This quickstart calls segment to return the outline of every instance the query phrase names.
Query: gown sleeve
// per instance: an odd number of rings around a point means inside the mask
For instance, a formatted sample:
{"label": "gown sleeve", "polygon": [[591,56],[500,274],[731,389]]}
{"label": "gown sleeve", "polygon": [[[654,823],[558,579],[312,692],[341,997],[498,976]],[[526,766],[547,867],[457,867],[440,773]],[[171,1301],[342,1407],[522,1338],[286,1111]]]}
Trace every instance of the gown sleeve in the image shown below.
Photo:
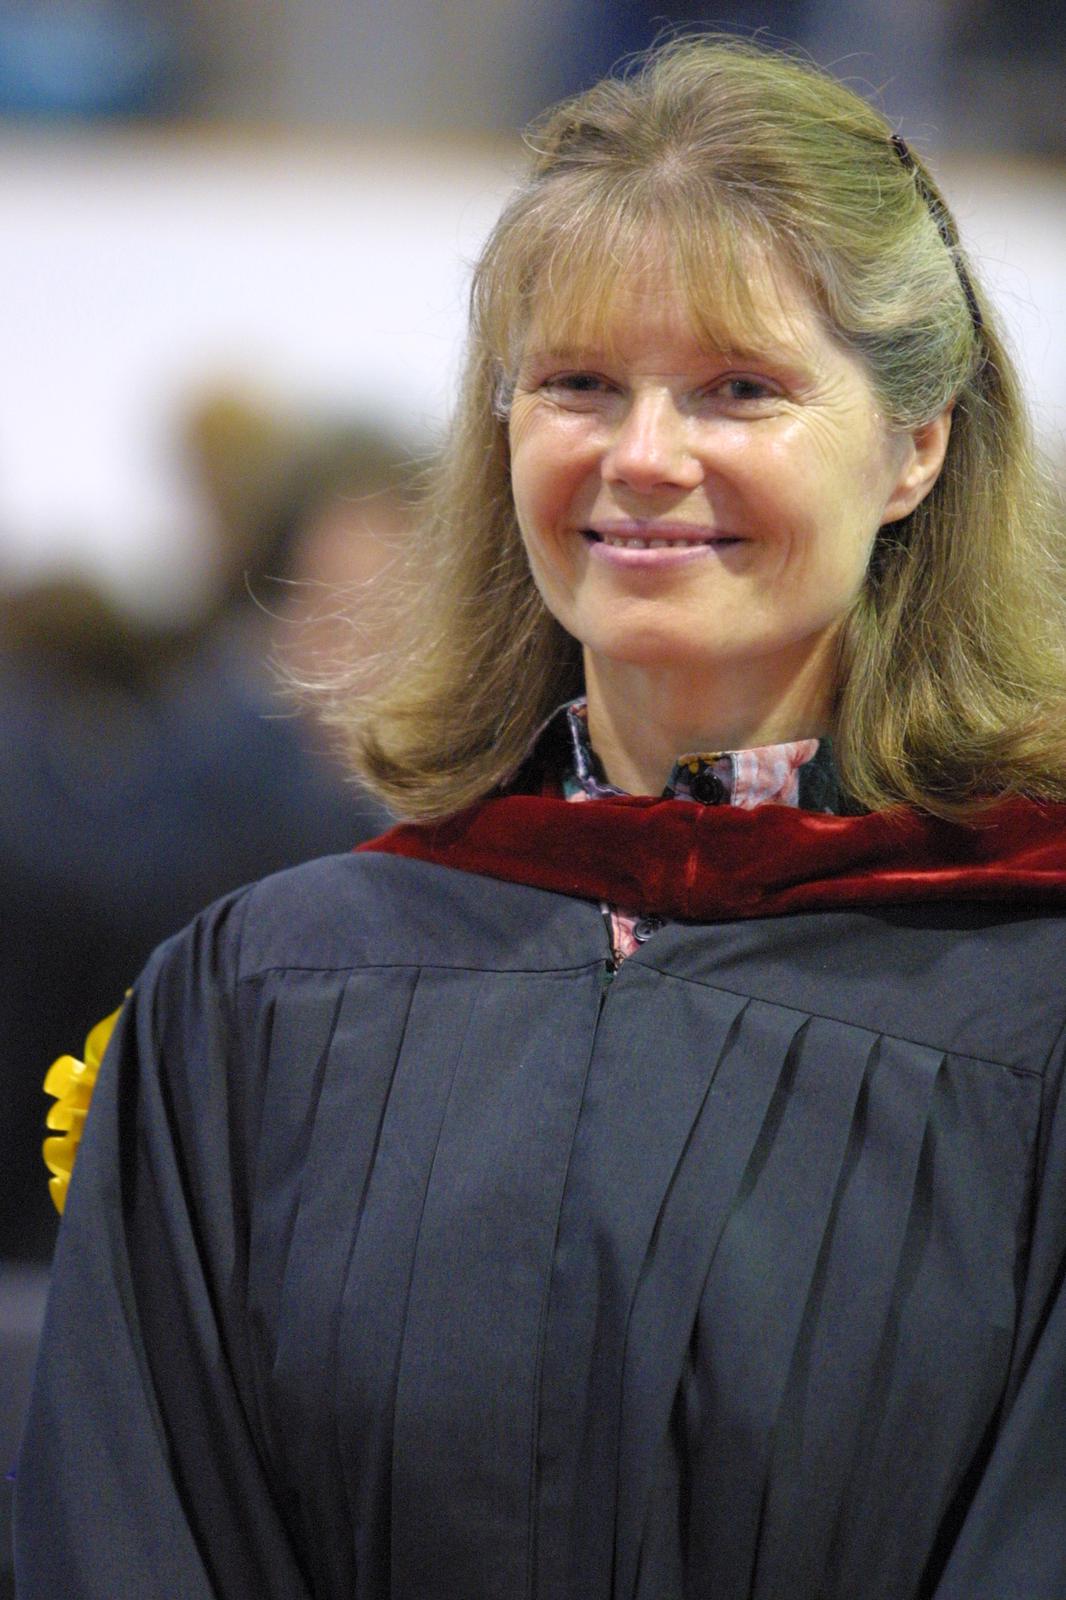
{"label": "gown sleeve", "polygon": [[1014,1357],[1003,1405],[985,1460],[975,1466],[980,1473],[974,1493],[972,1480],[962,1487],[969,1508],[954,1529],[950,1553],[933,1600],[1062,1600],[1066,1595],[1066,1104],[1061,1065],[1049,1079],[1031,1240],[1028,1248]]}
{"label": "gown sleeve", "polygon": [[244,1233],[239,1179],[244,1135],[240,1085],[226,1070],[233,1052],[232,987],[219,976],[240,910],[236,899],[216,909],[157,954],[125,1004],[99,1073],[63,1220],[35,1382],[16,1476],[16,1573],[20,1600],[210,1600],[302,1600],[308,1591],[277,1503],[255,1414],[242,1303]]}

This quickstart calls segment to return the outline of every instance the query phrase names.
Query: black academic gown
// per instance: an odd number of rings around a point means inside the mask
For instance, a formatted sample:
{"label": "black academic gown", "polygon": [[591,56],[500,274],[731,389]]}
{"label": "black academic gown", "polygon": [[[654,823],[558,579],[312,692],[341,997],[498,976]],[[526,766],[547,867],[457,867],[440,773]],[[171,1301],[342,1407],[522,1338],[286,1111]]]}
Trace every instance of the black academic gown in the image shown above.
{"label": "black academic gown", "polygon": [[992,904],[858,907],[725,923],[670,923],[611,977],[604,923],[594,902],[381,854],[331,859],[289,872],[219,905],[156,955],[132,996],[103,1067],[67,1207],[17,1493],[19,1597],[29,1600],[853,1600],[1062,1600],[1066,1590],[1066,1113],[1062,1105],[1065,918]]}

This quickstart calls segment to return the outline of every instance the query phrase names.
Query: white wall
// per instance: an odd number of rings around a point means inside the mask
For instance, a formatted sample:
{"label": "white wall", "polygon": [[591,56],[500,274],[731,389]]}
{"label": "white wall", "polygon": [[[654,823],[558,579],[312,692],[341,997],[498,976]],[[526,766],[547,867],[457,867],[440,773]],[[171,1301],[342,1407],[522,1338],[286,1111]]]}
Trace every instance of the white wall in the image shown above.
{"label": "white wall", "polygon": [[188,397],[213,380],[235,377],[299,405],[383,415],[415,433],[441,421],[462,340],[468,268],[508,188],[508,152],[350,143],[189,137],[53,139],[0,146],[0,273],[5,311],[0,327],[0,567],[11,577],[76,560],[86,562],[130,603],[152,609],[195,587],[200,564],[195,538],[203,513],[175,443],[175,424]]}

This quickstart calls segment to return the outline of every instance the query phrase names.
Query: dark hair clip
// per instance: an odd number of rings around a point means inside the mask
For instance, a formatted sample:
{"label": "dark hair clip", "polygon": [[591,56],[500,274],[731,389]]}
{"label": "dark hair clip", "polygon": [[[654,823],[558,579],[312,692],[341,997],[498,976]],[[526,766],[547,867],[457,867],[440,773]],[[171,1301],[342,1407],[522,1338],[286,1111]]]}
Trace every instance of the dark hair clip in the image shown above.
{"label": "dark hair clip", "polygon": [[906,142],[900,134],[892,134],[890,141],[902,163],[910,169],[914,168],[914,158]]}
{"label": "dark hair clip", "polygon": [[958,236],[948,211],[932,190],[903,137],[898,134],[892,134],[889,141],[902,165],[913,175],[918,191],[935,223],[942,240],[952,257],[975,330],[979,333],[983,330],[983,318],[971,280],[961,257]]}

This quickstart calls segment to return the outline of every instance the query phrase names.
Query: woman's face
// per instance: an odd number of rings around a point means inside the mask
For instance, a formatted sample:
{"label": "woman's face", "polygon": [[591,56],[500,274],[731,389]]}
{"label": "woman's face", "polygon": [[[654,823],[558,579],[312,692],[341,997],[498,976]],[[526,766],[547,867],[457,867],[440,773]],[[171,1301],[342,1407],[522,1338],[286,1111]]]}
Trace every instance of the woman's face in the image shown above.
{"label": "woman's face", "polygon": [[725,666],[749,674],[806,671],[820,655],[828,685],[832,672],[832,640],[861,587],[879,526],[906,514],[922,496],[915,438],[886,426],[862,363],[833,340],[800,294],[755,288],[755,299],[770,335],[758,353],[707,349],[693,330],[679,294],[642,276],[642,282],[619,296],[601,343],[576,349],[542,323],[533,325],[520,363],[510,420],[511,473],[516,512],[535,580],[551,613],[582,643],[601,680],[612,664],[686,669],[703,681]]}

